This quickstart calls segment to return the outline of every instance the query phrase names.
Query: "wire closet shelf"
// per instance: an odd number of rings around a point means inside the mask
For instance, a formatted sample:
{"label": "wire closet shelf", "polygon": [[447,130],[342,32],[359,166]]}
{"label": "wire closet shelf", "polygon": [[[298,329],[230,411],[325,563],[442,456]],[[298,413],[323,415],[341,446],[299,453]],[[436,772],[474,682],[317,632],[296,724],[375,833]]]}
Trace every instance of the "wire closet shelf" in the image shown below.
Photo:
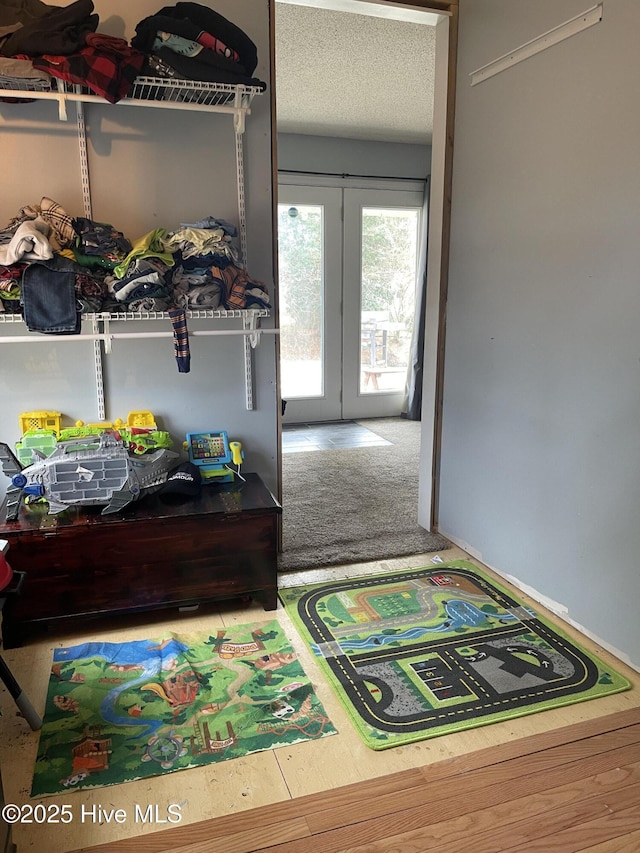
{"label": "wire closet shelf", "polygon": [[[254,97],[262,93],[260,87],[189,80],[180,78],[159,78],[148,76],[139,76],[135,80],[131,90],[117,105],[141,106],[145,105],[163,108],[202,110],[233,113],[236,118],[238,133],[244,130],[244,116],[250,112],[250,106]],[[103,97],[92,92],[88,87],[53,78],[47,82],[37,80],[21,82],[20,88],[14,88],[8,79],[0,79],[1,99],[30,100],[53,100],[59,102],[59,116],[62,121],[67,119],[66,102],[108,104]]]}
{"label": "wire closet shelf", "polygon": [[[235,136],[240,252],[245,265],[247,256],[244,181],[244,161],[242,139],[245,129],[245,120],[254,97],[263,93],[262,87],[172,78],[159,78],[151,76],[137,76],[128,95],[113,105],[84,86],[59,79],[20,81],[20,89],[13,88],[10,80],[0,78],[0,103],[21,103],[41,100],[58,102],[58,120],[68,121],[67,104],[75,103],[78,142],[80,147],[80,168],[85,216],[93,218],[83,104],[96,104],[108,107],[131,106],[227,114],[232,116]],[[70,336],[0,335],[0,343],[31,343],[54,338],[58,341],[93,340],[97,388],[102,388],[102,375],[100,343],[104,343],[105,353],[111,352],[111,342],[117,339],[167,337],[170,332],[112,332],[111,321],[165,320],[170,316],[165,312],[121,312],[84,313],[82,321],[89,321],[91,332]],[[277,334],[279,330],[259,328],[259,319],[271,316],[269,310],[251,308],[238,310],[188,310],[186,317],[193,320],[242,319],[242,329],[196,329],[188,333],[195,336],[239,335],[244,338],[245,383],[247,409],[253,408],[251,350],[256,347],[263,333]],[[23,322],[23,315],[0,311],[0,324]],[[97,398],[99,415],[104,412],[104,401],[100,390]]]}

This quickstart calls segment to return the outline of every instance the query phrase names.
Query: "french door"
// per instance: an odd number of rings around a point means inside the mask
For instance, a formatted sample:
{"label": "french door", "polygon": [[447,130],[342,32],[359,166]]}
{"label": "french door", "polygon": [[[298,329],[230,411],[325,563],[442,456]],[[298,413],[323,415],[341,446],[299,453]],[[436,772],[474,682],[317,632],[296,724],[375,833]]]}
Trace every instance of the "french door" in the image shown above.
{"label": "french door", "polygon": [[423,193],[416,190],[344,188],[320,186],[279,185],[278,232],[281,394],[287,403],[284,421],[290,423],[400,415],[402,409],[414,319],[418,254],[421,243]]}

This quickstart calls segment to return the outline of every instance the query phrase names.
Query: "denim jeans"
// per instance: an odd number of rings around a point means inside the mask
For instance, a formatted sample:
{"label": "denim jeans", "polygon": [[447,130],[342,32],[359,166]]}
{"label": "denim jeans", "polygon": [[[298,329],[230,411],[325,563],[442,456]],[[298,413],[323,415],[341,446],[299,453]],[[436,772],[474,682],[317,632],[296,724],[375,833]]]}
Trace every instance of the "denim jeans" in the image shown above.
{"label": "denim jeans", "polygon": [[81,319],[76,300],[75,283],[76,265],[70,260],[57,254],[53,259],[31,263],[24,271],[21,284],[21,298],[24,320],[29,330],[52,334],[79,334],[81,327]]}

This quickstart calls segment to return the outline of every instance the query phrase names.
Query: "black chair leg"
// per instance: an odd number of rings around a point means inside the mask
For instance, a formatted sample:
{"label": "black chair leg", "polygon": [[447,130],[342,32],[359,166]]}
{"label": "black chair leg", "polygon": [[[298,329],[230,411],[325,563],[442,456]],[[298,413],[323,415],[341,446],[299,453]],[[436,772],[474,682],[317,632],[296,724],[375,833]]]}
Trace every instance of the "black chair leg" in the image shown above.
{"label": "black chair leg", "polygon": [[27,696],[22,690],[2,657],[0,655],[0,678],[7,688],[19,709],[33,731],[39,730],[42,725],[42,720],[36,712]]}

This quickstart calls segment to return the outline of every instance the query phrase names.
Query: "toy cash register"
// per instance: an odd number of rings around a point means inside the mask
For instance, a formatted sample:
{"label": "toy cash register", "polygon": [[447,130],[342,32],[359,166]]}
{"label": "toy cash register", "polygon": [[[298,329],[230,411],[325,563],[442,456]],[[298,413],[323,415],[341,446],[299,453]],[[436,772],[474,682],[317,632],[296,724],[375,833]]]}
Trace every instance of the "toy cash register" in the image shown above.
{"label": "toy cash register", "polygon": [[[243,456],[240,441],[229,441],[227,431],[213,431],[188,433],[186,437],[185,449],[187,450],[190,462],[199,468],[203,484],[233,482],[236,475],[242,479],[240,472]],[[232,462],[237,466],[237,471],[233,470],[230,466]]]}

